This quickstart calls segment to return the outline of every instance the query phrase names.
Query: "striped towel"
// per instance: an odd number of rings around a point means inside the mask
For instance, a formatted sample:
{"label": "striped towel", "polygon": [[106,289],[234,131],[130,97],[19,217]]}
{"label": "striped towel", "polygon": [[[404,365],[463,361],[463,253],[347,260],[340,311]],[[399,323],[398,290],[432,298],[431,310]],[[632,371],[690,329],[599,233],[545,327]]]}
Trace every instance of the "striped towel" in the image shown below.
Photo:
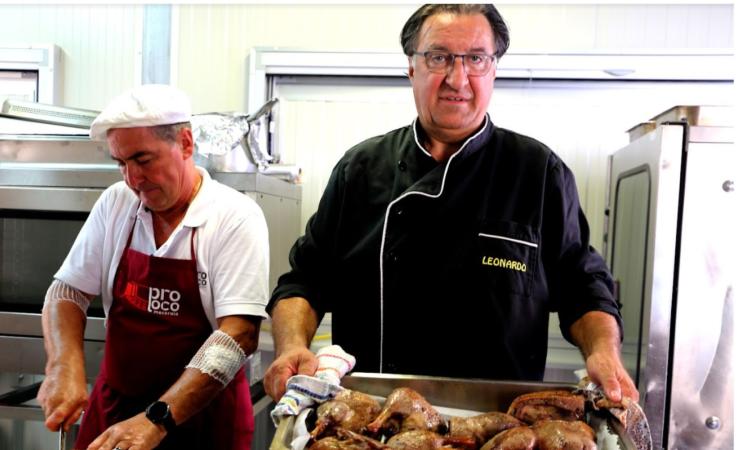
{"label": "striped towel", "polygon": [[355,358],[347,353],[339,345],[332,345],[320,349],[316,355],[318,362],[318,368],[314,376],[296,375],[292,377],[287,381],[285,393],[271,413],[272,420],[277,427],[282,417],[291,415],[296,416],[304,409],[316,403],[322,403],[332,398],[344,388],[339,387],[341,378],[353,368],[356,362]]}

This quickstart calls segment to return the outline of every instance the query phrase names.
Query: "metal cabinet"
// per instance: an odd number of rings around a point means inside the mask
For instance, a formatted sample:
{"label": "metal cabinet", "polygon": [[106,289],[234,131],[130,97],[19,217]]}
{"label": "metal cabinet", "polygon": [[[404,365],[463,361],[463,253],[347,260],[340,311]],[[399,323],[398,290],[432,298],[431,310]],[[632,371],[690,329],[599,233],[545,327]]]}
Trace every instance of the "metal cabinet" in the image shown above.
{"label": "metal cabinet", "polygon": [[733,447],[733,391],[732,348],[734,287],[738,281],[739,215],[745,207],[740,197],[744,187],[740,180],[749,155],[734,145],[731,107],[674,107],[633,131],[631,144],[610,156],[609,221],[605,256],[616,280],[625,326],[623,353],[626,366],[636,382],[650,423],[655,448],[684,448],[723,449]]}

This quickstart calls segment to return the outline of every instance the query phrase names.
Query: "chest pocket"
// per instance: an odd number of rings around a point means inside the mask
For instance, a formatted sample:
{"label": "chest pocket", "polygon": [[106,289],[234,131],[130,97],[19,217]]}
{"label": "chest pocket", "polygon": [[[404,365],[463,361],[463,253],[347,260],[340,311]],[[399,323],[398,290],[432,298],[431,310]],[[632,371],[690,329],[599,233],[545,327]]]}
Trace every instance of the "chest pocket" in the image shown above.
{"label": "chest pocket", "polygon": [[539,240],[536,233],[530,227],[510,222],[484,222],[476,238],[478,253],[476,257],[476,262],[487,283],[489,288],[497,294],[507,292],[527,297],[531,291],[531,286],[536,272],[537,256],[539,249]]}

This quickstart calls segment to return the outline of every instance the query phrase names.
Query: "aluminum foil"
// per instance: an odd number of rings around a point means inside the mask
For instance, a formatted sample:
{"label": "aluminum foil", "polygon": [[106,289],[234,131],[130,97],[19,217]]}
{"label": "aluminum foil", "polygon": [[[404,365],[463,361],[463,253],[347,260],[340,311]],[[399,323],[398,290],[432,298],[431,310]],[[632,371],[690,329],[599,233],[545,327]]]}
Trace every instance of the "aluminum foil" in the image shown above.
{"label": "aluminum foil", "polygon": [[233,172],[264,171],[271,165],[279,162],[279,158],[270,154],[268,150],[269,145],[268,132],[271,121],[271,114],[278,100],[274,99],[264,104],[255,114],[239,114],[210,113],[195,115],[191,118],[194,140],[196,148],[195,156],[196,162],[210,170]]}
{"label": "aluminum foil", "polygon": [[271,118],[273,109],[278,103],[278,99],[272,99],[261,107],[256,113],[248,118],[249,131],[247,134],[247,145],[250,151],[250,155],[259,167],[264,168],[270,164],[274,164],[279,162],[278,156],[271,155],[268,150],[270,146],[268,140],[268,130],[272,128]]}
{"label": "aluminum foil", "polygon": [[208,157],[210,155],[224,156],[242,143],[242,141],[249,130],[249,126],[246,116],[240,115],[230,115],[215,113],[195,115],[191,118],[191,124],[193,128],[193,134],[196,150],[200,155]]}

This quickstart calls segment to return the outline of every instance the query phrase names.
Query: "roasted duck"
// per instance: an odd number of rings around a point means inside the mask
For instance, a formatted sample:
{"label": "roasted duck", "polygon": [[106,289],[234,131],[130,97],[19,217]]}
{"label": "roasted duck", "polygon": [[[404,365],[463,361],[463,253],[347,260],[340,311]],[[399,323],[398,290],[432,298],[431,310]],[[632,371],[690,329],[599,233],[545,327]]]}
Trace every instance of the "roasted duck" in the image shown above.
{"label": "roasted duck", "polygon": [[540,420],[530,426],[523,426],[509,429],[495,436],[480,449],[482,450],[596,450],[595,436],[593,430],[585,423],[581,421],[549,420]]}
{"label": "roasted duck", "polygon": [[572,421],[582,419],[584,412],[584,396],[572,393],[570,391],[558,390],[552,391],[542,391],[521,395],[514,400],[509,408],[508,413],[522,421],[531,424],[541,420],[555,419]]}
{"label": "roasted duck", "polygon": [[471,417],[454,417],[449,420],[449,436],[456,438],[470,438],[474,440],[477,446],[480,446],[497,434],[507,429],[523,425],[524,424],[511,415],[500,412],[491,412]]}
{"label": "roasted duck", "polygon": [[447,423],[435,409],[422,395],[410,388],[397,388],[388,396],[380,413],[371,423],[367,425],[367,429],[371,435],[382,435],[391,436],[403,431],[423,429],[439,433],[447,431]]}
{"label": "roasted duck", "polygon": [[315,427],[310,434],[315,439],[335,434],[335,428],[341,428],[358,433],[363,433],[367,425],[375,419],[380,411],[380,406],[378,402],[367,394],[351,390],[343,390],[331,400],[320,405],[317,409],[317,419]]}
{"label": "roasted duck", "polygon": [[473,438],[456,438],[439,434],[428,430],[421,429],[407,431],[397,434],[387,441],[387,445],[390,450],[428,450],[451,449],[474,449],[476,444]]}
{"label": "roasted duck", "polygon": [[537,448],[537,437],[535,432],[528,426],[520,426],[503,431],[491,439],[481,447],[481,450],[533,450]]}
{"label": "roasted duck", "polygon": [[357,433],[340,428],[336,429],[336,437],[327,437],[313,443],[308,450],[389,450],[389,447],[375,440]]}
{"label": "roasted duck", "polygon": [[540,450],[596,450],[595,432],[585,422],[579,421],[549,420],[542,420],[535,423],[532,427],[537,437],[537,444]]}
{"label": "roasted duck", "polygon": [[[344,391],[318,408],[318,418],[313,434],[310,450],[446,450],[450,449],[477,450],[591,450],[597,449],[595,435],[591,427],[581,420],[586,412],[600,418],[603,412],[614,418],[625,428],[634,428],[646,420],[637,404],[627,399],[620,403],[610,402],[601,393],[580,389],[575,391],[555,390],[534,392],[516,397],[506,413],[491,412],[469,417],[454,417],[446,421],[422,395],[409,388],[397,388],[387,397],[380,411],[376,400],[365,394],[354,391]],[[650,440],[635,444],[638,450],[651,450]],[[634,413],[634,409],[640,411],[641,416]],[[649,435],[646,427],[643,435]]]}

